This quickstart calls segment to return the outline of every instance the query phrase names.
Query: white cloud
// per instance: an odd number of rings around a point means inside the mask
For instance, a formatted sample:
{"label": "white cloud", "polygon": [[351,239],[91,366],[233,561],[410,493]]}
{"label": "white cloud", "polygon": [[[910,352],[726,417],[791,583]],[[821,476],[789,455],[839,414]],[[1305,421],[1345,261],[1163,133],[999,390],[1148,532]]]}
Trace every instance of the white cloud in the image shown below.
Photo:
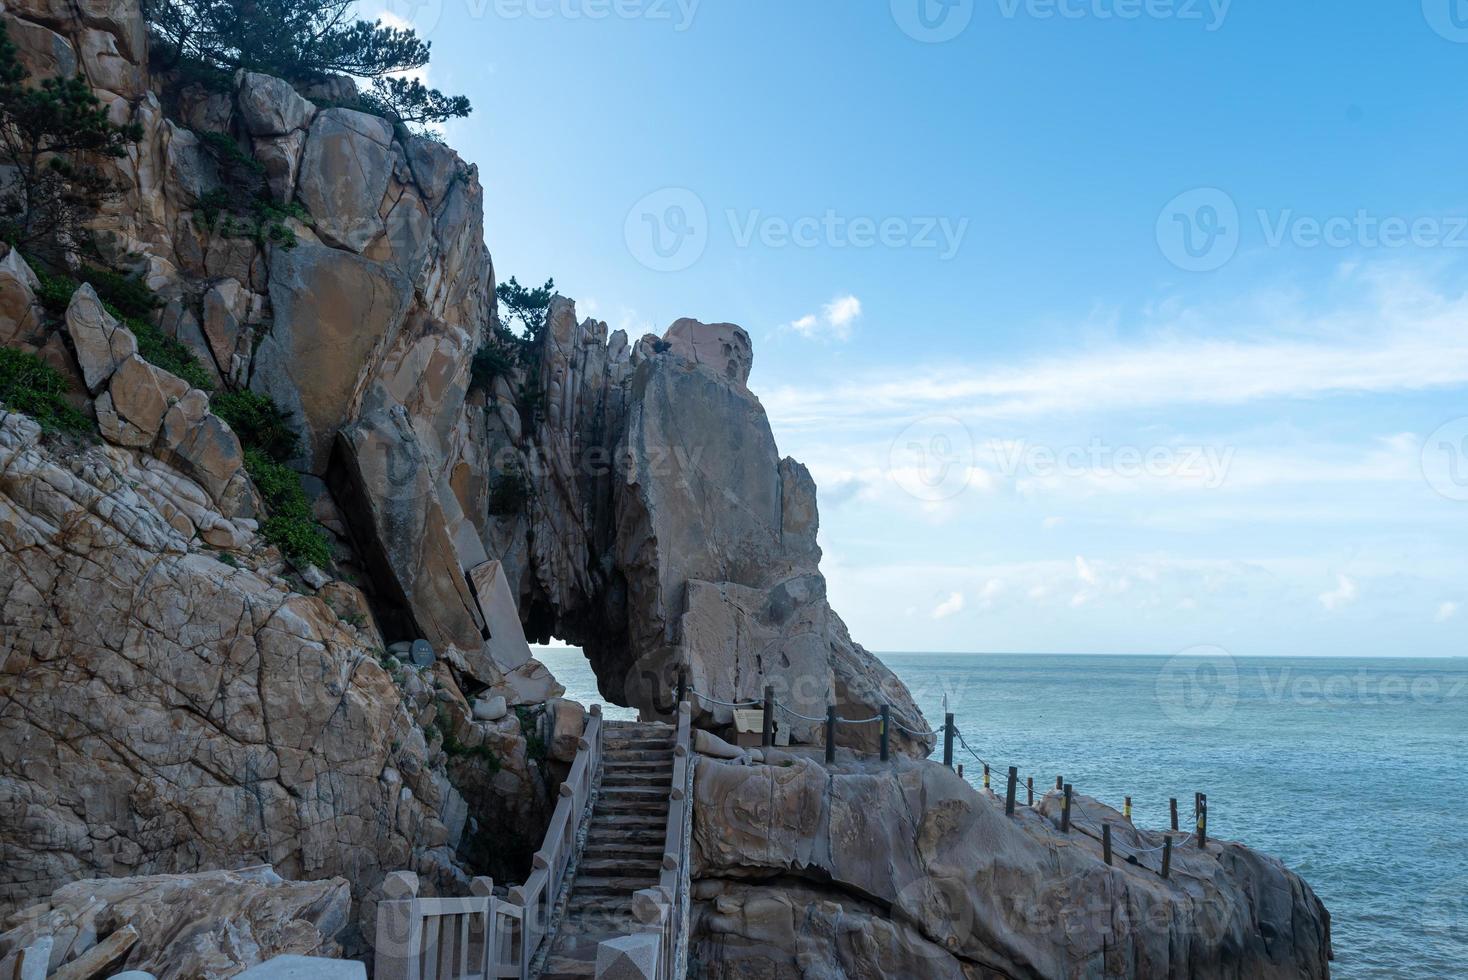
{"label": "white cloud", "polygon": [[1045,518],[1042,522],[1042,528],[1046,530],[1053,530],[1063,525],[1066,519],[1061,516],[1052,516]]}
{"label": "white cloud", "polygon": [[1443,623],[1455,618],[1460,610],[1460,604],[1453,601],[1443,601],[1439,607],[1435,617],[1436,622]]}
{"label": "white cloud", "polygon": [[1354,580],[1343,574],[1338,574],[1337,579],[1337,588],[1319,595],[1318,599],[1327,610],[1336,611],[1356,601],[1360,594],[1359,588]]}
{"label": "white cloud", "polygon": [[946,619],[961,612],[965,606],[965,600],[962,593],[954,592],[949,597],[938,604],[932,612],[932,618],[936,620]]}
{"label": "white cloud", "polygon": [[853,325],[862,313],[862,304],[856,296],[848,294],[836,298],[824,305],[820,314],[807,314],[791,322],[789,328],[807,339],[821,338],[842,341],[850,340]]}
{"label": "white cloud", "polygon": [[862,314],[862,306],[860,301],[855,295],[848,295],[837,298],[823,308],[823,316],[827,323],[837,330],[849,330],[850,325]]}

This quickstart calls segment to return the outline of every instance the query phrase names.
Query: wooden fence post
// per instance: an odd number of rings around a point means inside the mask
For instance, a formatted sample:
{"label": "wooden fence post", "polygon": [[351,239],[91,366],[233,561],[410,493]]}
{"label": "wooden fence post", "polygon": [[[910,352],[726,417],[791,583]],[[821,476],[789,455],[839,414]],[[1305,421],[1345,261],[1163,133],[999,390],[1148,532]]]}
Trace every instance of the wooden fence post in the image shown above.
{"label": "wooden fence post", "polygon": [[1112,865],[1112,836],[1110,823],[1103,823],[1103,854],[1106,865]]}
{"label": "wooden fence post", "polygon": [[944,728],[944,747],[943,760],[946,767],[953,769],[954,765],[955,717],[953,713],[946,713]]}
{"label": "wooden fence post", "polygon": [[688,689],[687,670],[680,667],[678,674],[678,680],[677,701],[680,704],[687,700]]}
{"label": "wooden fence post", "polygon": [[1027,777],[1026,781],[1027,791],[1027,804],[1030,808],[1034,806],[1034,782],[1033,777]]}
{"label": "wooden fence post", "polygon": [[1056,780],[1055,788],[1058,792],[1063,789],[1063,778],[1061,775],[1057,775]]}
{"label": "wooden fence post", "polygon": [[825,760],[828,766],[835,762],[836,744],[837,709],[835,705],[830,705],[827,712],[826,727]]}
{"label": "wooden fence post", "polygon": [[964,765],[960,763],[957,767],[957,774],[960,779],[964,779]]}
{"label": "wooden fence post", "polygon": [[1207,840],[1207,795],[1199,793],[1197,797],[1197,822],[1198,842],[1200,849],[1206,848]]}
{"label": "wooden fence post", "polygon": [[1165,836],[1162,862],[1161,877],[1167,879],[1170,874],[1170,870],[1172,850],[1172,842],[1171,837]]}
{"label": "wooden fence post", "polygon": [[884,762],[888,761],[890,757],[890,705],[882,704],[880,712],[880,760]]}
{"label": "wooden fence post", "polygon": [[985,763],[983,765],[983,790],[990,790],[990,768],[989,764]]}
{"label": "wooden fence post", "polygon": [[774,690],[773,686],[768,685],[764,689],[763,712],[762,745],[771,748],[774,744],[775,705]]}
{"label": "wooden fence post", "polygon": [[1170,798],[1169,802],[1170,806],[1171,828],[1174,832],[1179,830],[1179,824],[1177,798]]}
{"label": "wooden fence post", "polygon": [[1071,784],[1064,784],[1063,789],[1064,796],[1062,803],[1062,818],[1061,829],[1063,833],[1069,833],[1071,816],[1071,808],[1073,789]]}
{"label": "wooden fence post", "polygon": [[1006,816],[1013,816],[1015,806],[1015,802],[1017,783],[1017,767],[1011,766],[1008,771],[1008,776],[1006,798]]}
{"label": "wooden fence post", "polygon": [[1130,796],[1126,796],[1124,806],[1124,817],[1128,822],[1132,822],[1132,799]]}

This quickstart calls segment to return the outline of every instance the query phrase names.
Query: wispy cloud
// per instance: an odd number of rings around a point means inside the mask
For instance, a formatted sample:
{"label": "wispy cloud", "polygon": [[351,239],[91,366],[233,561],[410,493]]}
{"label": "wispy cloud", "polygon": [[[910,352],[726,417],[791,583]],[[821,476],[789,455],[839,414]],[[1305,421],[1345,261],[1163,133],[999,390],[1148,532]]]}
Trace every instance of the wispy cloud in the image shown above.
{"label": "wispy cloud", "polygon": [[1460,610],[1460,603],[1453,601],[1445,601],[1440,604],[1435,617],[1435,621],[1439,623],[1445,623],[1455,618],[1458,614]]}
{"label": "wispy cloud", "polygon": [[[1002,366],[914,365],[845,380],[830,386],[806,385],[776,389],[764,399],[772,415],[785,425],[849,424],[857,420],[942,412],[964,418],[986,419],[1173,406],[1236,405],[1271,399],[1301,399],[1346,394],[1419,391],[1468,384],[1468,297],[1430,291],[1414,280],[1357,274],[1326,312],[1307,312],[1297,304],[1262,313],[1252,304],[1220,313],[1169,310],[1170,317],[1134,325],[1146,339],[1132,344],[1116,344],[1061,356],[1042,356]],[[816,319],[811,329],[828,325],[826,319]],[[1247,339],[1218,339],[1223,333]]]}
{"label": "wispy cloud", "polygon": [[858,297],[849,294],[835,298],[824,306],[819,314],[808,314],[791,322],[788,327],[802,336],[812,340],[818,338],[845,341],[850,339],[854,325],[862,313],[862,304]]}
{"label": "wispy cloud", "polygon": [[959,613],[965,608],[965,599],[962,593],[954,592],[936,606],[932,612],[932,618],[936,620],[946,619]]}
{"label": "wispy cloud", "polygon": [[1321,604],[1329,611],[1337,611],[1355,602],[1360,596],[1360,591],[1356,582],[1345,574],[1338,574],[1337,579],[1337,588],[1323,593],[1318,597]]}

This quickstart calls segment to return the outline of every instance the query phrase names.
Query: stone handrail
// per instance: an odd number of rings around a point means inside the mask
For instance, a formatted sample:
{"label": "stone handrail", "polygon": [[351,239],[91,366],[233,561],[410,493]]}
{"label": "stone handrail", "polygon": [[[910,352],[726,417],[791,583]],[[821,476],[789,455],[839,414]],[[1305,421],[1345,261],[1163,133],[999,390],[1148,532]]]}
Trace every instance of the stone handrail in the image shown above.
{"label": "stone handrail", "polygon": [[604,977],[614,970],[622,977],[629,961],[637,963],[640,973],[649,980],[681,980],[686,971],[690,885],[689,857],[693,766],[691,752],[691,705],[685,701],[679,703],[663,857],[658,886],[635,894],[633,909],[642,926],[636,935],[604,941],[599,945],[595,977]]}
{"label": "stone handrail", "polygon": [[493,898],[490,879],[475,878],[470,898],[418,898],[416,875],[401,872],[390,876],[378,909],[374,973],[380,980],[462,980],[466,978],[529,978],[531,963],[546,935],[551,915],[560,899],[568,868],[576,854],[578,828],[589,801],[600,763],[602,743],[601,705],[592,705],[570,772],[564,782],[541,849],[533,856],[533,870],[524,884],[510,889],[508,902]]}
{"label": "stone handrail", "polygon": [[578,826],[589,800],[600,762],[602,743],[601,705],[596,704],[591,707],[584,732],[569,774],[560,787],[560,796],[545,835],[542,847],[532,858],[533,870],[524,884],[510,889],[510,901],[524,910],[525,948],[525,972],[547,934],[552,914],[560,899],[566,871],[575,855]]}

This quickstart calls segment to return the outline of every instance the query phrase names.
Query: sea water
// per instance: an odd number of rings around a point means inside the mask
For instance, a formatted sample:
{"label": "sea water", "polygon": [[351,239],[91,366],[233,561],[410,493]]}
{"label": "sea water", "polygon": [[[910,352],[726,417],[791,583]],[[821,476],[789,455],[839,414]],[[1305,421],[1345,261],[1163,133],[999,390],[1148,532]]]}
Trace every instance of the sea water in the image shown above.
{"label": "sea water", "polygon": [[[992,787],[1002,795],[1009,765],[1034,778],[1038,795],[1061,775],[1078,791],[1118,808],[1131,795],[1136,825],[1161,829],[1169,825],[1168,799],[1177,797],[1183,829],[1190,824],[1194,793],[1207,793],[1209,837],[1236,840],[1279,858],[1311,885],[1332,914],[1333,975],[1342,978],[1468,978],[1468,660],[1453,660],[1005,655],[882,654],[881,658],[909,686],[933,729],[941,725],[945,700],[969,746],[992,766]],[[578,701],[599,701],[594,677],[577,650],[537,652]],[[982,765],[960,745],[955,758],[975,786],[982,781]],[[608,717],[631,717],[631,711],[607,708]]]}

